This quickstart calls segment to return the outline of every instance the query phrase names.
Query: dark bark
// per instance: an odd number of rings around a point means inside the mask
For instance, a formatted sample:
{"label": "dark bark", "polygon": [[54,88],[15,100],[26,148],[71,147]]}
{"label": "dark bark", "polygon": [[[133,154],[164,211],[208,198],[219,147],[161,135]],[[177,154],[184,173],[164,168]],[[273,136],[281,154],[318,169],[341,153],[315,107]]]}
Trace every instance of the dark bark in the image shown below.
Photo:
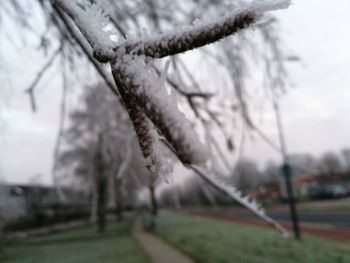
{"label": "dark bark", "polygon": [[[259,16],[256,13],[247,11],[242,13],[226,17],[215,22],[204,24],[201,26],[184,30],[181,35],[180,33],[175,31],[149,40],[131,43],[126,43],[113,48],[106,48],[102,49],[103,45],[98,38],[80,23],[76,22],[80,20],[78,9],[74,8],[63,1],[57,1],[55,4],[68,14],[75,23],[81,32],[94,50],[94,57],[99,61],[103,63],[107,62],[118,56],[119,49],[124,53],[133,53],[137,55],[143,55],[155,58],[161,58],[166,56],[170,56],[185,52],[218,41],[247,27],[255,22]],[[154,21],[158,20],[153,16]]]}
{"label": "dark bark", "polygon": [[[143,156],[151,161],[147,166],[150,170],[151,165],[155,165],[154,156],[152,156],[153,150],[154,139],[153,138],[149,120],[141,108],[137,103],[137,102],[133,92],[132,94],[124,84],[125,79],[120,75],[118,70],[112,70],[113,76],[124,103],[135,130]],[[111,65],[113,69],[113,65],[111,64]]]}
{"label": "dark bark", "polygon": [[155,196],[155,188],[154,186],[150,186],[149,188],[150,192],[151,204],[151,213],[154,217],[155,216],[158,214],[158,205],[157,200]]}
{"label": "dark bark", "polygon": [[153,40],[142,41],[135,43],[126,43],[115,48],[116,53],[121,48],[128,52],[140,55],[144,55],[155,58],[160,58],[168,56],[171,56],[201,47],[208,44],[213,43],[239,31],[254,23],[258,18],[257,14],[250,12],[228,17],[215,23],[211,23],[198,27],[193,27],[193,29],[187,30],[180,34],[178,32],[165,34],[159,38],[158,36]]}
{"label": "dark bark", "polygon": [[106,212],[107,190],[107,179],[105,175],[105,171],[103,161],[103,157],[101,151],[101,141],[98,146],[99,149],[97,151],[95,155],[95,176],[96,180],[97,198],[97,220],[98,232],[102,232],[105,230],[106,224]]}
{"label": "dark bark", "polygon": [[140,92],[143,90],[150,90],[153,84],[148,82],[146,78],[142,83],[139,83],[139,76],[132,70],[133,64],[126,57],[122,57],[118,63],[112,64],[112,71],[115,82],[128,110],[130,118],[133,122],[143,154],[147,158],[152,151],[151,144],[152,146],[153,140],[149,125],[146,120],[146,116],[147,116],[172,146],[175,150],[177,156],[183,164],[191,164],[205,161],[204,159],[199,161],[196,160],[201,153],[194,151],[190,144],[191,140],[186,138],[188,131],[184,127],[184,123],[180,121],[179,116],[170,113],[165,108],[161,108],[157,99],[151,92]]}
{"label": "dark bark", "polygon": [[69,33],[69,34],[76,42],[80,47],[83,53],[84,53],[88,60],[92,65],[101,78],[103,79],[107,86],[115,96],[119,99],[121,99],[115,85],[104,72],[103,69],[93,56],[86,45],[83,43],[82,39],[78,37],[74,31],[74,30],[64,14],[60,11],[62,10],[58,9],[54,4],[53,7],[56,13],[59,17],[65,26],[65,28]]}
{"label": "dark bark", "polygon": [[106,225],[106,198],[107,182],[105,177],[103,176],[98,176],[97,183],[97,216],[98,232],[104,232]]}
{"label": "dark bark", "polygon": [[115,197],[116,213],[116,217],[118,221],[122,221],[123,219],[123,209],[124,209],[123,205],[123,201],[122,188],[121,179],[115,179]]}

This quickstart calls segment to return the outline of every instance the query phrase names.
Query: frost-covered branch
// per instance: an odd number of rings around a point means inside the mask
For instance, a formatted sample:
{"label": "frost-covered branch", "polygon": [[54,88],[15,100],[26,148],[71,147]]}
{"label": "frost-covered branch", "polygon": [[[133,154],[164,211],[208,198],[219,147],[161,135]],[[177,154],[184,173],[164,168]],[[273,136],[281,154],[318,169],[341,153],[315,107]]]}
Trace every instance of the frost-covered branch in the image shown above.
{"label": "frost-covered branch", "polygon": [[252,13],[245,14],[241,14],[234,16],[230,16],[225,20],[219,22],[201,26],[196,26],[173,33],[161,35],[158,37],[144,41],[122,45],[116,49],[117,53],[119,49],[124,49],[129,52],[139,55],[144,55],[155,58],[160,58],[174,55],[188,51],[217,41],[241,30],[247,27],[256,21],[256,16]]}
{"label": "frost-covered branch", "polygon": [[188,51],[218,41],[243,29],[256,22],[261,16],[265,12],[277,9],[286,8],[289,6],[289,1],[284,0],[264,1],[255,0],[231,12],[222,18],[206,23],[201,23],[172,32],[158,35],[149,39],[133,42],[135,43],[126,43],[117,47],[115,50],[124,50],[122,51],[139,55],[144,55],[155,58],[161,58],[166,56],[170,56]]}
{"label": "frost-covered branch", "polygon": [[[93,56],[100,62],[110,62],[114,80],[134,126],[140,146],[147,163],[151,169],[158,162],[157,149],[157,143],[159,136],[163,136],[180,161],[189,167],[211,184],[238,201],[285,234],[285,230],[278,224],[264,214],[255,203],[242,196],[233,188],[228,187],[219,180],[209,177],[192,165],[206,162],[207,156],[206,150],[200,142],[197,135],[193,130],[190,124],[177,107],[177,102],[175,97],[167,92],[164,86],[166,78],[166,70],[159,76],[152,71],[151,59],[174,55],[215,42],[241,30],[257,22],[265,12],[288,7],[291,0],[254,0],[244,3],[228,14],[215,20],[207,22],[200,22],[188,27],[171,32],[136,40],[129,40],[118,45],[111,41],[109,33],[105,31],[106,18],[100,8],[95,4],[88,6],[78,5],[75,1],[63,0],[56,0],[56,4],[70,16],[90,45],[93,51]],[[242,82],[239,78],[234,84],[238,98],[241,104],[243,114],[247,121]],[[212,112],[208,110],[208,115],[221,127],[220,122]],[[233,74],[242,76],[242,72],[234,72]],[[190,106],[193,100],[189,99]]]}
{"label": "frost-covered branch", "polygon": [[154,131],[152,127],[152,124],[141,109],[135,102],[133,96],[128,95],[126,90],[121,86],[118,87],[123,98],[124,104],[131,120],[138,138],[140,148],[144,157],[146,161],[146,166],[151,170],[157,166],[157,157],[155,153],[155,148],[156,140]]}
{"label": "frost-covered branch", "polygon": [[78,5],[76,1],[66,0],[55,0],[55,4],[61,8],[65,13],[69,15],[91,46],[93,49],[94,55],[101,63],[102,61],[106,62],[114,56],[113,48],[114,44],[110,38],[109,33],[104,31],[103,28],[107,23],[107,20],[103,13],[103,11],[100,7],[93,3],[91,6],[84,9]]}
{"label": "frost-covered branch", "polygon": [[199,164],[205,162],[206,158],[205,150],[202,146],[192,128],[182,112],[178,110],[176,101],[166,93],[166,90],[160,86],[164,84],[159,82],[159,78],[148,73],[144,68],[142,61],[135,59],[130,55],[126,55],[117,61],[112,67],[113,76],[122,95],[137,104],[160,131],[174,148],[179,159],[185,164],[195,163]]}
{"label": "frost-covered branch", "polygon": [[109,88],[118,98],[119,94],[113,82],[99,63],[94,59],[93,54],[93,53],[87,43],[79,36],[77,31],[71,23],[72,22],[67,19],[69,19],[62,11],[54,6],[53,5],[54,10],[61,20],[71,36],[77,43],[89,61],[93,66]]}
{"label": "frost-covered branch", "polygon": [[[228,196],[245,207],[260,218],[276,229],[285,237],[289,237],[288,231],[284,227],[267,215],[266,215],[264,210],[255,200],[243,195],[236,187],[229,183],[224,180],[225,176],[215,169],[212,169],[212,171],[208,171],[208,169],[194,165],[184,165],[189,169],[190,169],[196,174],[209,184],[219,191]],[[176,153],[170,144],[166,141],[162,140],[165,146],[169,148],[175,155]],[[215,162],[215,156],[211,156],[213,162]]]}
{"label": "frost-covered branch", "polygon": [[132,137],[130,134],[127,140],[126,151],[125,155],[116,175],[117,179],[120,178],[121,178],[124,176],[127,169],[131,161],[132,157]]}
{"label": "frost-covered branch", "polygon": [[[266,11],[288,7],[289,0],[259,1],[255,0],[248,4],[213,22],[203,23],[168,34],[164,34],[153,38],[139,41],[130,44],[127,42],[114,49],[114,54],[111,50],[113,44],[107,32],[103,30],[104,16],[95,4],[84,8],[73,2],[62,0],[56,0],[57,5],[65,11],[72,19],[90,44],[94,51],[94,56],[101,62],[112,60],[111,65],[114,79],[123,98],[124,102],[130,104],[129,111],[136,116],[133,121],[134,125],[150,126],[144,121],[140,121],[142,113],[137,111],[143,111],[161,133],[174,148],[179,159],[186,164],[205,162],[206,158],[205,152],[185,117],[177,108],[176,101],[167,94],[163,87],[164,83],[158,85],[159,81],[150,74],[145,66],[145,59],[144,55],[152,57],[162,57],[179,53],[211,43],[221,39],[246,27],[254,22]],[[145,136],[145,128],[142,133],[134,126],[139,138],[140,145],[143,149],[145,157],[151,155],[151,136]]]}
{"label": "frost-covered branch", "polygon": [[208,176],[206,172],[202,171],[201,168],[194,166],[189,166],[193,171],[203,179],[213,186],[218,190],[229,196],[248,209],[256,215],[275,228],[280,232],[283,236],[288,237],[288,231],[276,221],[266,215],[264,210],[253,200],[245,196],[243,196],[241,192],[231,185],[228,184],[222,180],[213,176]]}
{"label": "frost-covered branch", "polygon": [[49,69],[59,53],[60,53],[62,49],[62,45],[61,44],[51,56],[42,68],[37,74],[36,77],[31,84],[25,91],[29,96],[32,110],[34,112],[36,112],[37,106],[36,108],[35,95],[35,89],[37,85],[41,79],[48,69]]}
{"label": "frost-covered branch", "polygon": [[74,1],[56,0],[56,4],[70,16],[90,44],[94,50],[94,56],[101,62],[106,62],[116,57],[115,53],[132,53],[138,55],[144,55],[155,58],[160,58],[181,53],[215,42],[239,31],[258,21],[262,14],[266,12],[278,9],[287,8],[290,4],[290,0],[267,0],[265,1],[255,0],[245,4],[221,18],[211,22],[201,23],[178,30],[170,33],[160,34],[155,37],[138,41],[127,42],[116,47],[108,33],[102,30],[102,26],[105,25],[104,16],[101,9],[95,4],[84,9],[78,5]]}

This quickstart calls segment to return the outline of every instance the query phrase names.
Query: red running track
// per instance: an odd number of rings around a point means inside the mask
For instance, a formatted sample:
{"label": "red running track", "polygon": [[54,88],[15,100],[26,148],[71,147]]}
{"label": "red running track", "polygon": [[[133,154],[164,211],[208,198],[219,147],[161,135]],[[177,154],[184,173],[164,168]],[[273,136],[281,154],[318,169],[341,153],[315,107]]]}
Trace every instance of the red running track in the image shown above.
{"label": "red running track", "polygon": [[[315,225],[300,223],[301,235],[305,234],[309,235],[342,242],[350,243],[350,229],[343,229],[332,227],[325,226]],[[238,223],[242,224],[255,226],[267,228],[271,228],[272,227],[265,223],[260,220],[254,219],[240,218],[239,216],[225,215],[219,215],[207,214],[203,212],[190,212],[191,215],[199,216],[218,220]],[[289,223],[281,223],[284,227],[290,231],[292,230],[292,225]]]}

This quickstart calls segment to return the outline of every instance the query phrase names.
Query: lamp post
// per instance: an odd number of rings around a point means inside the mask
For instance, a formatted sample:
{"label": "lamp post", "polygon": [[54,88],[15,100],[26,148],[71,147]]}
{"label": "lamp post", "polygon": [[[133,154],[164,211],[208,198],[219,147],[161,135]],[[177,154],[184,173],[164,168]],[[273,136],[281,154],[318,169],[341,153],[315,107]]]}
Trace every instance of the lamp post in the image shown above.
{"label": "lamp post", "polygon": [[279,106],[275,97],[273,97],[273,105],[277,126],[280,144],[280,148],[282,157],[283,164],[281,169],[283,174],[285,178],[285,183],[287,195],[287,199],[289,204],[290,210],[290,214],[295,238],[298,240],[300,239],[300,233],[298,216],[296,207],[292,181],[291,176],[292,178],[292,170],[289,161],[285,139],[284,135],[283,130]]}
{"label": "lamp post", "polygon": [[298,216],[296,208],[295,199],[293,188],[293,185],[291,177],[292,177],[292,171],[291,166],[287,163],[285,162],[282,166],[282,172],[285,179],[286,190],[287,194],[287,198],[289,205],[290,209],[290,213],[292,222],[294,235],[296,239],[300,240],[300,233]]}

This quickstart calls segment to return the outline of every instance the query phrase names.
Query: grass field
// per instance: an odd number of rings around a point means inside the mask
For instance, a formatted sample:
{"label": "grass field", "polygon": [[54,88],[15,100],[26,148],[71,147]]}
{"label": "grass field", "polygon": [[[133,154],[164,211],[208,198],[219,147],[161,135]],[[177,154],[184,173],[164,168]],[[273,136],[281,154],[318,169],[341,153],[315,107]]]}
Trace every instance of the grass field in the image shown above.
{"label": "grass field", "polygon": [[311,263],[315,262],[320,263],[343,263],[350,262],[350,245],[337,244],[319,239],[313,238],[305,238],[299,242],[289,239],[284,239],[277,232],[269,230],[237,224],[229,223],[185,215],[168,212],[163,212],[160,216],[157,223],[157,234],[162,238],[180,249],[201,263],[226,263],[238,262],[242,263],[255,262],[280,263]]}
{"label": "grass field", "polygon": [[125,222],[121,223],[115,223],[108,225],[107,231],[102,234],[97,234],[95,228],[90,227],[39,237],[33,238],[26,240],[13,242],[5,245],[0,249],[0,262],[3,263],[113,263],[119,262],[124,263],[144,263],[148,262],[142,251],[130,236],[130,222]]}

